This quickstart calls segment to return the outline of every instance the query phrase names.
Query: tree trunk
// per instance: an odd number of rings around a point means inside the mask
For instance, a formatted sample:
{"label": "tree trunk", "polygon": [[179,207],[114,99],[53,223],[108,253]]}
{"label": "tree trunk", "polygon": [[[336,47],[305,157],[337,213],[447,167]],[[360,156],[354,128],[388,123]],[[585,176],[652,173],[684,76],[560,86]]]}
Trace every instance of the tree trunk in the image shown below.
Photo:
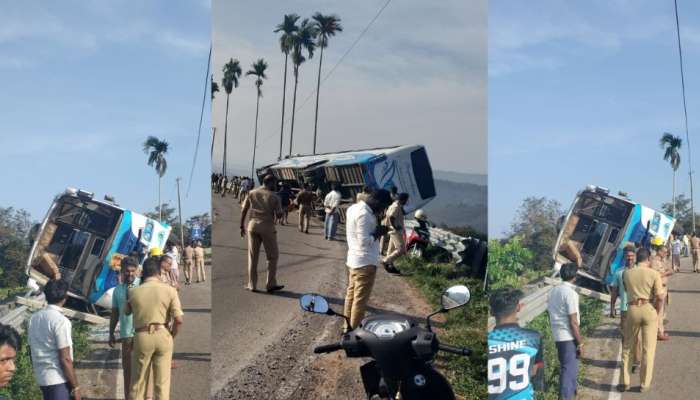
{"label": "tree trunk", "polygon": [[673,195],[672,199],[673,209],[672,207],[673,213],[672,215],[675,220],[676,215],[676,205],[675,186],[676,175],[676,171],[674,168],[673,173]]}
{"label": "tree trunk", "polygon": [[227,126],[229,107],[229,100],[230,94],[227,93],[227,100],[226,111],[225,124],[224,145],[223,158],[223,162],[222,171],[223,175],[226,175],[227,161]]}
{"label": "tree trunk", "polygon": [[313,150],[312,154],[316,154],[317,133],[318,113],[319,104],[320,88],[321,71],[323,54],[323,50],[325,43],[325,38],[321,46],[319,64],[317,83],[316,104],[315,116],[314,133],[313,146]]}
{"label": "tree trunk", "polygon": [[254,141],[253,152],[251,170],[251,176],[254,181],[255,173],[255,168],[254,170],[256,152],[257,142],[257,131],[258,122],[259,102],[260,96],[258,93],[256,104],[255,130],[254,133]]}
{"label": "tree trunk", "polygon": [[298,82],[298,67],[295,66],[295,70],[294,72],[295,78],[295,82],[293,98],[293,111],[291,123],[290,141],[289,152],[290,157],[292,153],[293,139],[293,135],[295,116],[295,110],[296,98]]}
{"label": "tree trunk", "polygon": [[163,223],[162,222],[162,209],[161,194],[162,178],[159,174],[158,187],[158,202],[159,218],[159,222]]}
{"label": "tree trunk", "polygon": [[287,67],[288,65],[288,53],[285,53],[285,66],[284,70],[283,89],[282,115],[281,121],[280,138],[280,144],[278,160],[282,159],[283,139],[283,134],[284,118],[285,112],[286,90]]}

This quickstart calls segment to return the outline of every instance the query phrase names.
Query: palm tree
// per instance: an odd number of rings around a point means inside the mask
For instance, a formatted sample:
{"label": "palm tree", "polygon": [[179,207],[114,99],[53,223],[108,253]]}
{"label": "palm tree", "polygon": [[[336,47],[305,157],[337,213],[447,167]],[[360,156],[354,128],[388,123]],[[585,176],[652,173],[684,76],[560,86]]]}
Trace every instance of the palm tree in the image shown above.
{"label": "palm tree", "polygon": [[226,113],[225,125],[224,140],[223,162],[222,173],[226,175],[227,151],[227,127],[229,107],[229,97],[234,87],[238,87],[239,82],[238,79],[242,72],[239,61],[231,58],[229,62],[224,65],[223,69],[224,75],[222,79],[222,84],[227,94]]}
{"label": "palm tree", "polygon": [[213,75],[211,75],[211,100],[213,101],[215,97],[215,93],[219,92],[220,91],[218,83],[213,80]]}
{"label": "palm tree", "polygon": [[257,77],[255,83],[257,91],[256,110],[253,153],[251,169],[251,177],[255,177],[254,170],[255,160],[257,141],[257,129],[258,123],[259,105],[259,101],[262,96],[261,87],[263,84],[263,79],[267,79],[265,71],[269,65],[261,58],[251,65],[252,69],[246,72],[246,76],[253,75]]}
{"label": "palm tree", "polygon": [[669,162],[673,171],[673,195],[672,199],[673,205],[673,216],[675,219],[676,209],[675,180],[676,173],[681,161],[679,151],[682,145],[682,139],[667,132],[662,135],[660,141],[660,145],[664,150],[664,154],[663,159]]}
{"label": "palm tree", "polygon": [[303,55],[303,51],[306,50],[309,59],[311,59],[316,46],[314,40],[318,33],[318,29],[315,24],[310,22],[308,19],[304,19],[299,27],[292,37],[293,44],[292,55],[292,59],[294,66],[294,74],[295,82],[293,98],[293,107],[291,123],[289,155],[292,155],[294,125],[295,117],[296,98],[298,83],[298,73],[300,65],[307,60]]}
{"label": "palm tree", "polygon": [[158,199],[159,221],[162,221],[162,210],[161,193],[162,179],[167,169],[167,162],[164,155],[167,153],[169,144],[165,140],[160,140],[153,136],[149,136],[143,144],[143,150],[148,156],[147,165],[154,167],[159,178],[158,191]]}
{"label": "palm tree", "polygon": [[296,14],[285,14],[283,23],[277,25],[276,30],[275,28],[274,33],[283,32],[279,39],[281,51],[285,54],[285,65],[284,69],[282,113],[280,135],[280,146],[278,159],[282,159],[283,136],[284,116],[285,112],[286,92],[286,85],[288,61],[288,57],[293,47],[293,33],[299,29],[296,23],[300,17]]}
{"label": "palm tree", "polygon": [[335,15],[324,15],[318,12],[312,17],[317,26],[318,32],[318,39],[317,44],[320,48],[319,66],[318,73],[316,97],[315,123],[314,126],[313,154],[316,154],[317,129],[318,115],[320,84],[323,53],[323,49],[327,46],[329,37],[334,36],[338,32],[342,32],[342,27],[340,24],[340,18]]}

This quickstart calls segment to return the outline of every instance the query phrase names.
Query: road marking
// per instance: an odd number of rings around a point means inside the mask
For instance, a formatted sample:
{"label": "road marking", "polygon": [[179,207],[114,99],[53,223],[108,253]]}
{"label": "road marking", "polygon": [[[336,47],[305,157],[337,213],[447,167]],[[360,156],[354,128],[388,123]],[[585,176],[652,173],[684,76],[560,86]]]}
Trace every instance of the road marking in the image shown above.
{"label": "road marking", "polygon": [[[611,392],[609,393],[608,400],[622,400],[622,394],[616,390],[618,383],[619,385],[620,373],[620,368],[615,368],[612,379],[611,384]],[[621,343],[618,351],[617,360],[619,364],[621,361],[622,346]]]}

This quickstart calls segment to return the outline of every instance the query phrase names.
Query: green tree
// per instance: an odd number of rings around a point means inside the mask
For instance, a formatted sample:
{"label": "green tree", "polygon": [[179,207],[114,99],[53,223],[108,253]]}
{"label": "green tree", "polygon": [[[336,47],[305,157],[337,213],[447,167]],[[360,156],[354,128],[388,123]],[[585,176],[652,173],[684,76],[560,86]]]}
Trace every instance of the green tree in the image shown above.
{"label": "green tree", "polygon": [[251,70],[246,72],[246,77],[251,75],[256,77],[255,84],[257,90],[256,103],[256,112],[254,134],[254,141],[251,171],[251,177],[255,177],[255,159],[257,143],[259,105],[260,99],[262,96],[261,86],[263,85],[263,79],[267,79],[265,72],[268,66],[269,65],[261,58],[251,65]]}
{"label": "green tree", "polygon": [[281,50],[285,57],[284,69],[283,88],[282,115],[281,117],[280,140],[279,159],[282,159],[283,137],[283,133],[286,97],[286,86],[288,63],[288,57],[294,46],[293,35],[298,29],[296,23],[300,17],[296,14],[286,14],[282,23],[278,24],[274,32],[277,33],[282,32],[279,41]]}
{"label": "green tree", "polygon": [[682,145],[682,139],[669,133],[664,133],[661,138],[659,143],[664,152],[663,160],[670,162],[669,163],[673,171],[672,199],[673,205],[671,214],[675,219],[676,213],[675,199],[676,197],[675,190],[676,172],[680,165],[681,160],[679,150]]}
{"label": "green tree", "polygon": [[519,278],[528,268],[532,261],[533,257],[533,252],[525,247],[523,245],[521,237],[516,236],[502,243],[497,240],[491,240],[489,244],[488,266],[488,270],[487,274],[488,278],[489,289],[492,290],[508,286],[517,287],[521,286]]}
{"label": "green tree", "polygon": [[211,81],[210,85],[211,89],[211,100],[213,101],[215,97],[215,93],[219,92],[220,91],[218,83],[213,80],[213,75],[211,75]]}
{"label": "green tree", "polygon": [[[676,224],[674,230],[682,229],[683,233],[688,233],[692,232],[692,219],[691,200],[684,195],[681,194],[675,197],[675,201],[663,203],[661,206],[661,210],[667,214],[671,214],[675,205],[676,212]],[[696,213],[696,223],[698,220],[698,216]]]}
{"label": "green tree", "polygon": [[[153,136],[149,136],[143,144],[143,150],[148,156],[147,164],[155,168],[155,170],[159,178],[158,183],[158,204],[162,204],[161,199],[162,178],[167,170],[167,162],[165,156],[167,153],[169,145],[166,141],[159,139]],[[162,221],[162,216],[158,218]]]}
{"label": "green tree", "polygon": [[27,211],[10,207],[6,208],[0,207],[0,288],[7,288],[24,287],[26,283],[25,267],[28,257],[30,249],[28,237],[32,224],[30,215]]}
{"label": "green tree", "polygon": [[511,225],[509,236],[511,238],[518,236],[522,239],[522,245],[533,252],[532,269],[547,269],[552,267],[552,253],[558,233],[556,225],[558,220],[564,213],[559,202],[542,197],[529,197],[524,200],[517,212],[517,216]]}
{"label": "green tree", "polygon": [[295,117],[297,91],[299,76],[299,68],[307,59],[302,52],[306,51],[309,60],[312,58],[316,45],[314,41],[318,33],[318,27],[307,19],[304,19],[298,29],[292,35],[292,60],[294,67],[293,69],[295,81],[293,96],[293,106],[291,123],[290,140],[289,155],[292,155],[293,143],[293,137]]}
{"label": "green tree", "polygon": [[229,108],[229,101],[230,95],[234,87],[237,88],[239,83],[238,80],[242,72],[239,61],[231,58],[229,62],[224,65],[223,69],[224,75],[222,79],[222,84],[226,92],[227,96],[225,126],[224,145],[223,158],[222,173],[227,174],[226,170],[227,158],[227,127]]}
{"label": "green tree", "polygon": [[316,23],[318,30],[318,35],[317,46],[320,47],[319,66],[318,71],[316,97],[315,115],[313,148],[313,154],[316,154],[317,133],[320,87],[321,73],[322,69],[323,51],[325,47],[327,47],[329,37],[334,36],[338,32],[342,32],[342,27],[340,23],[340,18],[336,15],[324,15],[318,12],[311,17]]}

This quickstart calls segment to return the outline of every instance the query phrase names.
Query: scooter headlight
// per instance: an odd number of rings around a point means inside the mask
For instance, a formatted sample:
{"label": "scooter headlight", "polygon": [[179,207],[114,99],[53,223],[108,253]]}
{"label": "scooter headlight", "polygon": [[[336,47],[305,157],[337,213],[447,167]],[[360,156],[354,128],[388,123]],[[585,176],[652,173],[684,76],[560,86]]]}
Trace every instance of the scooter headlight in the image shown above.
{"label": "scooter headlight", "polygon": [[374,320],[369,322],[362,328],[374,334],[380,338],[393,338],[397,334],[401,332],[410,328],[410,323],[406,320],[401,321],[399,320]]}

